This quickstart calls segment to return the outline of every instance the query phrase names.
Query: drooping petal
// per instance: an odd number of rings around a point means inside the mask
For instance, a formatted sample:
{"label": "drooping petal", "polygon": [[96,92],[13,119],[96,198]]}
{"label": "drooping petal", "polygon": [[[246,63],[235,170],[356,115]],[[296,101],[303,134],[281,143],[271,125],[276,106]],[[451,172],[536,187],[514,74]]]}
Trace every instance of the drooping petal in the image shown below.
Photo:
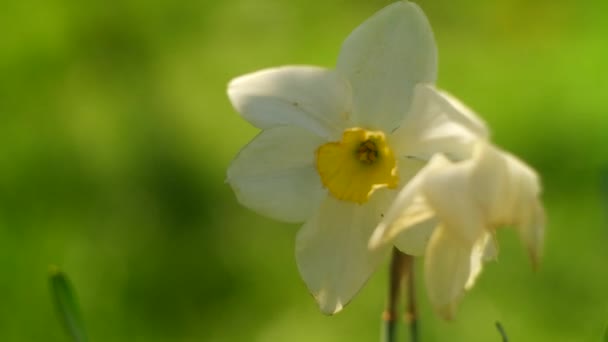
{"label": "drooping petal", "polygon": [[545,220],[544,211],[539,199],[541,190],[538,177],[534,171],[524,163],[510,154],[490,145],[480,143],[475,149],[475,165],[472,171],[473,184],[471,190],[476,200],[484,212],[486,217],[487,225],[494,227],[509,225],[515,226],[521,239],[528,251],[533,264],[537,264],[542,248]]}
{"label": "drooping petal", "polygon": [[468,290],[473,287],[477,278],[480,274],[483,268],[483,263],[494,258],[495,258],[497,251],[493,235],[490,233],[484,233],[472,248],[470,258],[470,273],[464,288]]}
{"label": "drooping petal", "polygon": [[418,6],[410,2],[398,1],[381,10],[353,31],[343,44],[337,64],[337,71],[343,74],[352,84],[354,105],[353,116],[354,123],[371,129],[377,129],[389,132],[393,130],[409,108],[415,85],[422,82],[434,82],[436,78],[437,61],[436,48],[432,31],[424,14]]}
{"label": "drooping petal", "polygon": [[473,180],[470,186],[471,195],[479,205],[485,215],[488,226],[495,224],[499,224],[503,225],[512,223],[513,206],[516,200],[515,192],[519,192],[519,189],[511,187],[515,184],[511,184],[505,154],[488,144],[482,143],[477,143],[474,149],[473,164],[471,170],[471,179]]}
{"label": "drooping petal", "polygon": [[391,136],[397,155],[408,155],[428,160],[434,153],[442,153],[454,160],[461,160],[471,157],[473,147],[478,140],[487,138],[488,132],[484,123],[472,112],[455,100],[436,90],[432,85],[424,84],[418,84],[415,89],[412,105],[408,114],[401,123],[399,127]]}
{"label": "drooping petal", "polygon": [[430,171],[426,176],[423,182],[421,191],[424,196],[426,201],[442,223],[445,230],[449,230],[452,237],[457,237],[471,244],[473,244],[484,231],[486,224],[485,216],[475,199],[471,190],[471,170],[473,165],[471,160],[463,162],[457,163]]}
{"label": "drooping petal", "polygon": [[305,128],[317,134],[330,140],[334,140],[339,137],[345,127],[346,122],[351,110],[351,87],[337,72],[318,67],[308,66],[289,66],[263,70],[239,77],[231,81],[228,87],[228,95],[234,107],[244,118],[255,126],[262,129],[284,125],[293,125]]}
{"label": "drooping petal", "polygon": [[532,205],[530,214],[531,216],[530,220],[522,224],[516,226],[520,240],[521,240],[528,252],[533,268],[537,268],[542,255],[545,229],[545,216],[544,209],[539,200]]}
{"label": "drooping petal", "polygon": [[540,200],[541,186],[537,175],[534,170],[515,157],[510,155],[506,155],[507,164],[509,169],[510,187],[517,190],[516,194],[512,195],[516,198],[513,208],[513,219],[520,238],[527,250],[534,267],[538,265],[539,260],[542,253],[544,237],[545,223],[545,216],[544,209]]}
{"label": "drooping petal", "polygon": [[325,141],[323,139],[301,128],[285,126],[268,129],[263,131],[247,145],[242,149],[230,166],[227,173],[227,181],[232,187],[240,203],[245,206],[261,214],[281,221],[292,222],[303,222],[315,211],[326,193],[322,186],[314,165],[315,149]]}
{"label": "drooping petal", "polygon": [[462,239],[440,226],[434,232],[429,243],[428,250],[424,262],[426,287],[431,303],[439,315],[446,319],[452,319],[455,313],[456,307],[464,292],[471,273],[471,245],[464,243]]}
{"label": "drooping petal", "polygon": [[360,289],[390,250],[390,246],[384,246],[374,250],[368,249],[368,240],[373,230],[381,218],[383,211],[392,197],[391,191],[384,189],[380,189],[373,194],[368,202],[362,206],[354,203],[337,200],[330,196],[324,201],[319,210],[311,219],[307,221],[298,233],[296,243],[296,259],[302,277],[324,313],[331,314],[339,312],[352,298]]}
{"label": "drooping petal", "polygon": [[497,260],[499,252],[499,247],[497,239],[495,234],[491,232],[490,232],[488,237],[487,237],[485,242],[485,246],[483,250],[483,261],[488,262]]}

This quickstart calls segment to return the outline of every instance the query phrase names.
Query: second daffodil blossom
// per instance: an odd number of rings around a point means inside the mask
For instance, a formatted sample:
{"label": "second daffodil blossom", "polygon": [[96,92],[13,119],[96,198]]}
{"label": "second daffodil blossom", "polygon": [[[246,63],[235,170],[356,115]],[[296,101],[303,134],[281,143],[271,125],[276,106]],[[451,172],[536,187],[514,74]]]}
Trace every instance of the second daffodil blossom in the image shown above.
{"label": "second daffodil blossom", "polygon": [[424,169],[403,189],[372,237],[370,244],[372,248],[393,243],[403,252],[414,255],[425,254],[425,277],[428,295],[437,312],[446,319],[452,318],[458,302],[465,290],[470,288],[481,271],[483,262],[494,258],[497,252],[494,237],[497,228],[504,226],[514,226],[527,249],[534,265],[538,262],[544,235],[544,211],[539,198],[541,189],[537,175],[531,168],[513,156],[481,141],[475,145],[471,159],[454,163],[441,154],[434,156]]}
{"label": "second daffodil blossom", "polygon": [[474,141],[486,135],[485,126],[456,101],[433,87],[436,76],[436,49],[431,29],[422,11],[412,3],[399,1],[381,10],[353,31],[342,45],[335,70],[309,66],[289,66],[263,70],[234,79],[229,83],[228,94],[233,105],[243,118],[263,131],[242,149],[228,169],[227,180],[233,188],[240,203],[264,215],[286,222],[304,222],[296,238],[296,260],[301,275],[324,313],[332,314],[341,310],[354,296],[390,250],[389,245],[372,250],[368,248],[369,238],[396,194],[436,151],[456,159],[465,157]]}

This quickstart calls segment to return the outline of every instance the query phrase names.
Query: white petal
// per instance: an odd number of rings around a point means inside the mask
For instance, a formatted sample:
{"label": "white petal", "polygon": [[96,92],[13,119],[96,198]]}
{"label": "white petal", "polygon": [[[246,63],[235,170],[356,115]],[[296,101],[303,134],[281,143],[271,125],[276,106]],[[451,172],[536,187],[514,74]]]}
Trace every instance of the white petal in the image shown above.
{"label": "white petal", "polygon": [[486,262],[493,261],[497,260],[499,252],[499,248],[495,233],[490,232],[488,238],[486,238],[485,242],[485,246],[483,250],[483,261]]}
{"label": "white petal", "polygon": [[427,203],[433,210],[444,227],[445,230],[449,230],[452,236],[460,239],[470,244],[474,243],[484,231],[486,224],[486,220],[484,214],[473,196],[475,195],[471,190],[471,175],[474,164],[469,160],[433,170],[425,177],[421,192],[425,197]]}
{"label": "white petal", "polygon": [[433,85],[421,85],[424,87],[430,92],[437,92],[441,100],[439,101],[445,112],[450,118],[466,127],[480,137],[487,138],[489,137],[489,131],[485,122],[472,110],[452,95],[442,90],[437,90]]}
{"label": "white petal", "polygon": [[350,85],[337,72],[313,66],[291,66],[263,70],[242,76],[231,81],[228,87],[228,94],[236,110],[247,120],[255,126],[263,129],[283,125],[293,125],[305,128],[331,140],[336,140],[341,134],[351,110],[351,92]]}
{"label": "white petal", "polygon": [[472,150],[475,142],[486,137],[488,133],[484,123],[471,112],[461,112],[461,108],[452,106],[453,100],[448,100],[445,95],[439,92],[431,85],[420,84],[416,86],[412,106],[400,126],[391,136],[393,143],[396,147],[398,155],[409,155],[428,160],[434,153],[442,153],[454,160],[460,160],[468,158],[472,155]]}
{"label": "white petal", "polygon": [[383,210],[390,200],[392,191],[386,189],[376,190],[368,203],[361,205],[337,200],[330,196],[323,202],[320,209],[298,232],[296,244],[296,256],[299,269],[302,277],[324,313],[333,314],[341,310],[361,288],[390,250],[390,246],[386,246],[373,250],[368,249],[368,241],[374,228],[381,218]]}
{"label": "white petal", "polygon": [[513,219],[520,238],[525,245],[534,266],[536,267],[539,261],[542,250],[544,238],[545,218],[544,209],[539,199],[541,190],[541,186],[538,177],[534,171],[520,160],[508,154],[506,158],[509,171],[509,186],[512,191],[511,196],[515,198],[513,206]]}
{"label": "white petal", "polygon": [[487,225],[503,225],[513,223],[513,211],[516,198],[515,194],[519,191],[518,186],[514,188],[510,181],[509,170],[505,156],[507,155],[491,145],[481,142],[475,146],[474,156],[472,161],[474,164],[471,177],[473,181],[471,188],[474,198],[485,213]]}
{"label": "white petal", "polygon": [[418,6],[412,3],[399,1],[384,8],[353,31],[343,44],[337,64],[337,68],[352,84],[354,106],[353,119],[356,124],[373,129],[392,131],[409,108],[415,84],[423,82],[434,82],[436,78],[436,48],[432,31],[424,14]]}
{"label": "white petal", "polygon": [[422,256],[425,252],[429,241],[438,224],[438,222],[434,216],[432,216],[413,225],[410,224],[407,229],[403,230],[401,234],[397,234],[394,238],[393,243],[399,250],[407,254],[415,256]]}
{"label": "white petal", "polygon": [[403,186],[408,184],[419,172],[421,170],[427,165],[427,161],[415,158],[403,157],[397,159],[397,164],[399,180],[399,184]]}
{"label": "white petal", "polygon": [[452,233],[440,226],[436,229],[431,238],[425,260],[425,277],[428,295],[431,303],[439,315],[446,319],[452,319],[455,313],[456,307],[464,292],[466,284],[470,276],[471,270],[471,246],[466,244],[461,243],[461,239],[454,237]]}
{"label": "white petal", "polygon": [[534,268],[537,268],[542,255],[545,229],[545,215],[543,206],[538,200],[531,206],[531,218],[526,223],[516,226],[520,239],[526,248]]}
{"label": "white petal", "polygon": [[323,139],[301,128],[293,127],[277,127],[263,131],[242,149],[230,166],[227,173],[227,181],[233,188],[239,202],[245,206],[261,214],[281,221],[292,222],[302,222],[309,218],[320,203],[326,192],[323,188],[314,165],[315,151],[317,147],[324,143]]}
{"label": "white petal", "polygon": [[477,278],[480,274],[483,268],[483,263],[490,258],[495,258],[497,251],[493,235],[490,233],[484,233],[477,243],[473,247],[470,257],[470,272],[469,276],[465,285],[465,289],[467,290],[471,289],[474,285]]}
{"label": "white petal", "polygon": [[521,239],[527,248],[533,263],[536,265],[541,254],[545,220],[544,211],[539,199],[541,189],[538,177],[534,171],[523,162],[511,155],[485,143],[481,143],[476,147],[475,158],[475,165],[472,177],[474,181],[472,188],[476,199],[485,213],[488,226],[495,226],[514,225],[517,229]]}
{"label": "white petal", "polygon": [[388,210],[384,218],[375,230],[370,240],[370,248],[376,248],[381,245],[393,243],[401,250],[406,253],[413,255],[420,255],[425,248],[429,237],[433,229],[433,223],[428,222],[434,218],[434,212],[428,206],[421,194],[420,189],[428,173],[436,169],[445,167],[452,164],[446,158],[440,155],[436,155],[429,163],[410,180],[407,183],[400,191]]}

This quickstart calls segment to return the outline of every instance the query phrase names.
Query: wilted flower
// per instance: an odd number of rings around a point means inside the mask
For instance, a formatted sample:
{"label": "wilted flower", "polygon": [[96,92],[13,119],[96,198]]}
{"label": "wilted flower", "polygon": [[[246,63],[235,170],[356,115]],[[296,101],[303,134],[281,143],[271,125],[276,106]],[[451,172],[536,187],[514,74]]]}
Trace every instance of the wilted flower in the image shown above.
{"label": "wilted flower", "polygon": [[392,243],[403,252],[414,255],[425,254],[425,276],[427,289],[431,302],[439,314],[448,319],[454,315],[456,305],[466,289],[471,287],[482,268],[482,262],[494,258],[497,252],[494,237],[497,229],[504,226],[511,226],[515,228],[528,251],[532,261],[536,266],[542,246],[544,230],[544,211],[539,198],[541,190],[537,175],[531,168],[513,156],[484,142],[478,142],[475,147],[471,159],[454,163],[441,154],[435,155],[431,160],[401,192],[374,234],[370,242],[372,248]]}
{"label": "wilted flower", "polygon": [[233,188],[240,203],[264,215],[286,222],[305,222],[297,236],[296,247],[297,264],[303,279],[325,313],[337,313],[358,291],[385,256],[391,246],[383,246],[372,251],[368,247],[369,238],[397,193],[434,153],[441,152],[455,159],[469,156],[472,142],[486,135],[485,126],[456,101],[433,87],[436,76],[436,49],[432,32],[425,16],[417,6],[408,2],[396,2],[380,11],[352,32],[343,44],[335,70],[309,66],[290,66],[264,70],[237,78],[229,84],[228,93],[233,105],[244,118],[263,131],[242,149],[229,168],[227,180]]}

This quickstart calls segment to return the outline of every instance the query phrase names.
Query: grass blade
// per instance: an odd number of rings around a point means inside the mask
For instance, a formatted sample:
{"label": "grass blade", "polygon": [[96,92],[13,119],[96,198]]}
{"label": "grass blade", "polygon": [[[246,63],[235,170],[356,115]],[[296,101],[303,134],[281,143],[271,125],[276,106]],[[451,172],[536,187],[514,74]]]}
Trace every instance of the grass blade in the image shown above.
{"label": "grass blade", "polygon": [[67,333],[71,336],[74,342],[86,342],[88,341],[77,298],[72,286],[67,276],[55,266],[51,266],[49,272],[50,291],[54,301],[55,307],[65,328]]}

